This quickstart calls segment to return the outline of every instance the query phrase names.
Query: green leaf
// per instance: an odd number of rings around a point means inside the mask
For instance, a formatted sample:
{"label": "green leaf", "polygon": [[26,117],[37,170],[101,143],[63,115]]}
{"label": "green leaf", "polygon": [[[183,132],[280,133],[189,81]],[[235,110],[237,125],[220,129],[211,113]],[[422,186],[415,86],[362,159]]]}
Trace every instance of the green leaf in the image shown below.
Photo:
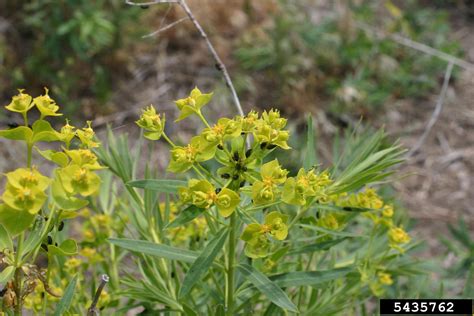
{"label": "green leaf", "polygon": [[304,166],[305,170],[310,170],[312,166],[316,165],[317,163],[316,150],[313,125],[313,120],[311,115],[309,115],[307,119],[307,136],[306,151],[304,159]]}
{"label": "green leaf", "polygon": [[296,255],[304,253],[312,253],[316,251],[327,250],[336,245],[347,239],[348,239],[348,237],[344,237],[342,238],[336,239],[308,245],[297,247],[288,252],[287,255],[293,256]]}
{"label": "green leaf", "polygon": [[237,267],[245,277],[247,279],[263,294],[269,299],[276,305],[284,309],[294,312],[298,313],[297,307],[293,304],[284,291],[273,282],[266,276],[262,273],[251,266],[247,264],[241,264]]}
{"label": "green leaf", "polygon": [[127,182],[127,185],[138,188],[142,188],[164,193],[177,194],[179,187],[184,187],[188,184],[184,181],[179,180],[159,179],[146,179],[144,180],[139,180],[131,181]]}
{"label": "green leaf", "polygon": [[13,243],[11,238],[8,232],[5,227],[2,226],[4,225],[0,225],[0,252],[4,252],[5,248],[6,249],[13,251]]}
{"label": "green leaf", "polygon": [[6,284],[13,276],[15,269],[15,267],[13,266],[8,266],[1,272],[0,273],[0,284]]}
{"label": "green leaf", "polygon": [[56,141],[60,140],[60,139],[57,132],[51,127],[50,123],[44,120],[37,120],[33,125],[32,127],[33,131],[33,136],[32,143],[35,143],[41,141],[49,142]]}
{"label": "green leaf", "polygon": [[292,272],[271,276],[270,279],[277,285],[281,287],[302,286],[312,286],[320,284],[341,278],[345,276],[354,270],[350,267],[343,267],[345,268],[340,268],[328,270],[314,271],[304,271]]}
{"label": "green leaf", "polygon": [[69,309],[73,299],[77,282],[77,276],[73,276],[75,277],[71,280],[66,288],[63,296],[56,306],[56,309],[54,313],[54,316],[61,316],[65,314]]}
{"label": "green leaf", "polygon": [[37,217],[36,220],[33,225],[30,229],[30,232],[24,243],[23,252],[24,253],[28,253],[33,249],[34,249],[39,246],[42,241],[42,236],[43,230],[45,223],[43,217]]}
{"label": "green leaf", "polygon": [[332,235],[336,236],[347,237],[352,237],[367,238],[367,236],[360,235],[347,232],[339,231],[332,230],[317,226],[303,224],[299,224],[301,227],[309,229],[318,231]]}
{"label": "green leaf", "polygon": [[179,294],[179,298],[183,298],[189,293],[196,282],[200,281],[200,280],[204,273],[208,271],[214,260],[217,256],[221,250],[226,240],[228,231],[227,228],[222,228],[216,235],[206,246],[202,252],[194,262],[187,273],[185,277],[181,288]]}
{"label": "green leaf", "polygon": [[163,258],[172,260],[176,260],[186,262],[194,262],[199,254],[196,252],[188,250],[178,248],[162,244],[159,244],[147,241],[140,240],[122,239],[118,239],[112,238],[107,240],[113,244],[120,247],[131,251]]}
{"label": "green leaf", "polygon": [[5,204],[0,204],[0,222],[3,226],[8,232],[11,237],[13,237],[25,230],[31,225],[35,218],[35,215],[29,213],[28,210],[24,211],[21,211],[11,208]]}
{"label": "green leaf", "polygon": [[67,239],[58,246],[52,245],[48,245],[48,250],[49,254],[60,256],[69,256],[77,254],[77,245],[75,240],[71,239]]}
{"label": "green leaf", "polygon": [[67,165],[69,160],[66,154],[62,152],[58,152],[53,150],[45,150],[43,151],[36,147],[35,148],[40,155],[46,159],[55,163],[62,167],[68,166]]}
{"label": "green leaf", "polygon": [[12,140],[20,140],[28,142],[30,142],[31,138],[32,138],[33,132],[29,127],[24,126],[20,126],[15,128],[6,130],[1,130],[0,133],[0,137],[1,137]]}
{"label": "green leaf", "polygon": [[193,220],[197,217],[202,214],[205,209],[197,207],[198,206],[192,205],[180,212],[180,213],[176,218],[175,220],[166,225],[165,229],[175,228],[184,225]]}
{"label": "green leaf", "polygon": [[64,189],[61,183],[57,174],[57,170],[55,171],[56,177],[51,186],[53,199],[60,208],[64,210],[70,211],[74,211],[79,209],[87,205],[88,205],[88,201],[84,200],[68,195]]}

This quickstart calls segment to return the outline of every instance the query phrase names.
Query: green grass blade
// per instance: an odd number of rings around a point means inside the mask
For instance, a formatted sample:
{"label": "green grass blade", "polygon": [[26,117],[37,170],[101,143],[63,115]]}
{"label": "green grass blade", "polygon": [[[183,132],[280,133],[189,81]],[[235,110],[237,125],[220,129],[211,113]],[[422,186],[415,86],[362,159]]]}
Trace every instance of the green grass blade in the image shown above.
{"label": "green grass blade", "polygon": [[120,239],[110,238],[109,242],[117,246],[131,251],[140,253],[172,260],[176,260],[186,262],[194,262],[199,254],[196,252],[192,251],[161,244],[140,240]]}
{"label": "green grass blade", "polygon": [[317,164],[317,160],[315,142],[315,141],[312,116],[310,114],[307,119],[307,136],[306,151],[304,159],[304,166],[305,170],[309,170],[313,166]]}
{"label": "green grass blade", "polygon": [[314,271],[306,271],[292,272],[276,275],[269,278],[277,285],[281,287],[302,286],[312,286],[335,280],[345,276],[350,272],[354,270],[350,267],[343,267],[345,268],[340,268],[328,270]]}
{"label": "green grass blade", "polygon": [[266,276],[262,273],[251,266],[247,264],[241,264],[237,266],[239,270],[245,277],[248,280],[263,294],[276,305],[286,310],[297,313],[298,309],[288,297],[286,293]]}
{"label": "green grass blade", "polygon": [[184,187],[188,184],[184,181],[179,180],[159,179],[146,179],[142,180],[138,180],[132,181],[127,182],[127,185],[133,187],[146,189],[159,192],[165,193],[176,194],[179,187]]}
{"label": "green grass blade", "polygon": [[217,234],[207,245],[199,256],[194,262],[187,273],[185,277],[181,288],[179,292],[179,297],[182,298],[189,294],[196,282],[198,282],[206,271],[208,271],[214,260],[218,255],[222,249],[226,240],[228,232],[227,228],[223,228]]}
{"label": "green grass blade", "polygon": [[179,227],[188,223],[196,218],[200,215],[202,214],[205,209],[197,207],[198,206],[192,205],[180,212],[180,213],[176,218],[175,220],[166,225],[165,229],[167,229]]}
{"label": "green grass blade", "polygon": [[54,313],[54,316],[61,316],[65,314],[68,310],[69,309],[72,302],[75,291],[75,290],[77,283],[77,276],[74,276],[74,277],[69,283],[64,292],[64,294],[60,301],[58,303],[56,307],[56,309]]}

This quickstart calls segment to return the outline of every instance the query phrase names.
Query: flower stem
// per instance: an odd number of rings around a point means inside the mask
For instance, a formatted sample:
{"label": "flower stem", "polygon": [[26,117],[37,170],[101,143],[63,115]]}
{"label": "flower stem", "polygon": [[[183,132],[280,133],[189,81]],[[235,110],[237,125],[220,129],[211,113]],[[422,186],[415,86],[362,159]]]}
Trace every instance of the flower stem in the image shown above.
{"label": "flower stem", "polygon": [[234,263],[236,240],[235,236],[236,224],[236,213],[234,212],[230,218],[230,227],[228,257],[227,277],[226,300],[226,315],[233,315],[234,291]]}
{"label": "flower stem", "polygon": [[14,264],[15,268],[14,284],[15,292],[16,296],[15,315],[22,315],[22,274],[21,266],[22,264],[21,259],[22,247],[25,235],[23,231],[19,236],[17,246]]}
{"label": "flower stem", "polygon": [[198,115],[198,116],[206,126],[207,128],[211,128],[209,124],[202,114],[200,110],[195,113]]}

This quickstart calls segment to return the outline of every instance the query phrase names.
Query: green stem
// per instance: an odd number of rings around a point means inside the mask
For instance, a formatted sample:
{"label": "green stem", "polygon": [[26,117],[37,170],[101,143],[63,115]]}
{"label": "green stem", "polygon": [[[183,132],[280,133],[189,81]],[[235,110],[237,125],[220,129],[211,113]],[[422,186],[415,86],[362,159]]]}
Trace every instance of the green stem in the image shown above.
{"label": "green stem", "polygon": [[32,154],[32,144],[27,143],[27,167],[30,168],[31,168]]}
{"label": "green stem", "polygon": [[209,124],[202,114],[200,110],[195,113],[198,115],[198,116],[206,126],[207,128],[211,128]]}
{"label": "green stem", "polygon": [[176,146],[167,135],[166,135],[163,131],[162,136],[173,148],[176,147]]}
{"label": "green stem", "polygon": [[233,315],[234,291],[234,262],[236,243],[235,233],[236,227],[236,214],[235,212],[231,215],[230,222],[230,229],[228,249],[228,261],[227,274],[227,278],[226,299],[227,297],[226,306],[226,315]]}
{"label": "green stem", "polygon": [[15,258],[14,265],[16,269],[14,279],[14,287],[16,296],[15,315],[22,315],[22,299],[21,301],[22,293],[22,271],[21,267],[22,265],[21,258],[22,248],[25,234],[23,231],[18,238],[18,240]]}

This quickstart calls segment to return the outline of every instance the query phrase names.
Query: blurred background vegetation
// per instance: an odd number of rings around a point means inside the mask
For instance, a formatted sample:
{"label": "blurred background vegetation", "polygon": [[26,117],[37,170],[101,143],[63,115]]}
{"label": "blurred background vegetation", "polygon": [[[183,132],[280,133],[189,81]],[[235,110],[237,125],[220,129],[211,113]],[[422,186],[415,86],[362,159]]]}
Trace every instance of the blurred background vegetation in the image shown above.
{"label": "blurred background vegetation", "polygon": [[[430,115],[444,75],[446,61],[400,45],[389,38],[379,38],[365,28],[388,34],[398,34],[452,55],[472,62],[474,46],[474,2],[469,0],[447,1],[394,1],[264,0],[207,1],[189,0],[189,5],[207,32],[231,74],[245,109],[276,107],[294,119],[293,132],[302,132],[305,115],[310,112],[315,118],[321,161],[329,163],[337,156],[328,144],[343,138],[345,127],[354,127],[360,119],[364,126],[385,126],[392,139],[400,138],[405,146],[411,147],[420,136]],[[152,102],[173,117],[173,100],[183,96],[195,85],[204,90],[216,90],[217,100],[211,110],[217,116],[235,112],[225,86],[204,44],[188,20],[153,36],[142,37],[183,17],[184,13],[176,6],[133,7],[116,0],[43,0],[19,1],[0,1],[0,99],[5,105],[18,88],[27,88],[29,93],[39,94],[46,85],[67,115],[95,119],[98,128],[108,123],[119,129],[131,125],[142,107]],[[448,289],[449,296],[472,295],[473,288],[464,285],[473,279],[474,244],[472,215],[474,167],[473,163],[474,145],[473,73],[455,68],[445,114],[421,154],[406,163],[402,170],[403,178],[387,189],[412,218],[413,233],[427,242],[420,256],[432,264],[434,279],[423,283],[418,295],[433,296]],[[5,159],[16,156],[12,149],[4,147],[0,151]],[[190,126],[180,126],[176,132],[185,135]],[[0,117],[2,127],[10,122],[10,118]],[[304,144],[291,144],[298,149]]]}

